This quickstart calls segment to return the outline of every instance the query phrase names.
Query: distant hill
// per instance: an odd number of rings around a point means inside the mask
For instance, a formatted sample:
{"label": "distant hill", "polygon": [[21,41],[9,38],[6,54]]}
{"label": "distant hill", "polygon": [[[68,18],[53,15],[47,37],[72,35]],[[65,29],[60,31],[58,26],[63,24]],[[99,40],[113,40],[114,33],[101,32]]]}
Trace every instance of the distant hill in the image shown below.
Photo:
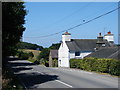
{"label": "distant hill", "polygon": [[21,42],[17,44],[17,48],[20,49],[26,49],[39,50],[41,51],[43,48],[43,47],[36,44],[34,44],[26,42]]}

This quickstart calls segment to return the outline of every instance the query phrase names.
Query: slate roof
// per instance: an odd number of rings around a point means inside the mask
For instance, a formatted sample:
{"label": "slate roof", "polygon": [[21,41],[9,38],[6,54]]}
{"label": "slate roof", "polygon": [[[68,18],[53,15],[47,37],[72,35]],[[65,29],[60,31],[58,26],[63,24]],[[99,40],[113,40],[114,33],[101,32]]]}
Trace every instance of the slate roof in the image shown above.
{"label": "slate roof", "polygon": [[117,59],[120,60],[120,49],[114,53],[107,58]]}
{"label": "slate roof", "polygon": [[99,49],[99,50],[88,55],[85,57],[90,57],[103,58],[107,58],[120,59],[118,56],[120,56],[120,47],[116,47],[118,46],[114,47],[116,46],[112,47],[103,47]]}
{"label": "slate roof", "polygon": [[[94,51],[94,48],[96,48],[96,45],[97,39],[71,39],[71,41],[66,41],[66,43],[70,51]],[[104,40],[106,46],[109,47],[110,45],[107,40]]]}
{"label": "slate roof", "polygon": [[52,58],[58,58],[58,50],[50,50],[50,55],[51,53]]}

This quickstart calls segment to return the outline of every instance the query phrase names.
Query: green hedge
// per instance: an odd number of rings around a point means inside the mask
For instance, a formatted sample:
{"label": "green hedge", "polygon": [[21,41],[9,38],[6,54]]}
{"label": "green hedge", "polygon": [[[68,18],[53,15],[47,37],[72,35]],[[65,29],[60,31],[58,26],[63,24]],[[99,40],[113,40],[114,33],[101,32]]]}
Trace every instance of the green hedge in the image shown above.
{"label": "green hedge", "polygon": [[119,76],[120,74],[120,61],[119,60],[111,59],[107,59],[93,58],[86,58],[84,59],[71,59],[70,62],[70,67],[72,68],[76,68],[89,71],[95,71],[104,73],[108,73],[112,75],[116,75]]}

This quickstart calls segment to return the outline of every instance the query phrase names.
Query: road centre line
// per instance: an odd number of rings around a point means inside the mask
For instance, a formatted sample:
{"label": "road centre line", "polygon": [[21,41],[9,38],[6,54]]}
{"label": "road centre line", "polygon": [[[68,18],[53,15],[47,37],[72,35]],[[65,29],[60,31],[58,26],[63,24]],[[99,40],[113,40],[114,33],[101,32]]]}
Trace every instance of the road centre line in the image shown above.
{"label": "road centre line", "polygon": [[72,88],[73,86],[70,85],[59,80],[54,80],[65,85]]}

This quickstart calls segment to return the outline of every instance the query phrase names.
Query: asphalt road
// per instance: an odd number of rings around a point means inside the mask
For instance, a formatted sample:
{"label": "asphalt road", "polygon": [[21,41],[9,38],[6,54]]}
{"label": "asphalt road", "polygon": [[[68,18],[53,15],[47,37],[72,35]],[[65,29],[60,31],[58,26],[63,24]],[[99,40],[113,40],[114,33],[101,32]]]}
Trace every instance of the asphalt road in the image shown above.
{"label": "asphalt road", "polygon": [[117,77],[113,77],[109,75],[103,75],[92,72],[88,72],[80,70],[71,69],[67,68],[54,68],[46,67],[38,65],[36,65],[28,61],[24,60],[11,60],[13,61],[9,61],[11,67],[14,72],[19,78],[25,87],[25,88],[29,89],[27,88],[118,88],[118,79]]}

